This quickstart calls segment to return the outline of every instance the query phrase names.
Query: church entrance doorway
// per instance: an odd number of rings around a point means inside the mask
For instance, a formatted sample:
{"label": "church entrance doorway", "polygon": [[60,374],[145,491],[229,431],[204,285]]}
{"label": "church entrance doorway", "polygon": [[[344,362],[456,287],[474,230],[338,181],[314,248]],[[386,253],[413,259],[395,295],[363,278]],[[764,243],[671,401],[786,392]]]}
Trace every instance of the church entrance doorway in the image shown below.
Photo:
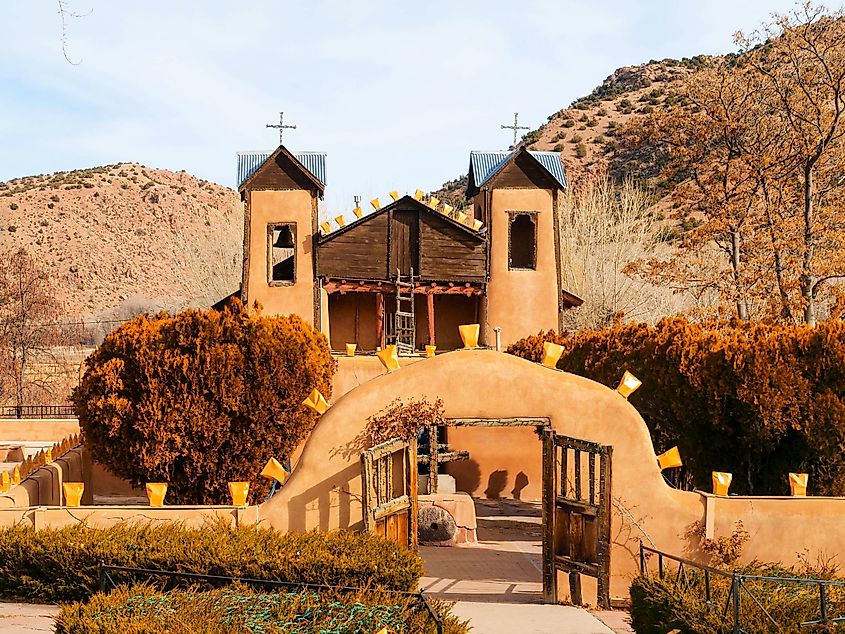
{"label": "church entrance doorway", "polygon": [[[444,500],[444,507],[449,507],[449,491],[455,491],[457,514],[471,503],[476,527],[474,542],[451,546],[420,546],[426,565],[426,589],[442,599],[528,603],[571,601],[577,605],[596,596],[598,605],[609,606],[611,448],[554,433],[547,418],[514,418],[510,419],[452,419],[447,427],[429,431],[420,443],[421,493]],[[582,592],[582,578],[591,578]],[[427,497],[420,498],[424,508]]]}

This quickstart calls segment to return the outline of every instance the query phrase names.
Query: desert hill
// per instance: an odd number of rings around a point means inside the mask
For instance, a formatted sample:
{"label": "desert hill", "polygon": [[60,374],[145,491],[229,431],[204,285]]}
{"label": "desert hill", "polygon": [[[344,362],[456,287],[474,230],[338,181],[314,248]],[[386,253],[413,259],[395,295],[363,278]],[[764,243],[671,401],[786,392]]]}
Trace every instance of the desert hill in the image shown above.
{"label": "desert hill", "polygon": [[[670,59],[617,69],[589,95],[576,100],[569,106],[549,116],[546,123],[525,135],[520,143],[532,150],[559,152],[571,183],[587,175],[607,172],[615,178],[630,174],[647,181],[662,195],[662,184],[658,178],[658,170],[649,152],[641,150],[634,155],[619,144],[618,132],[633,119],[679,102],[678,85],[691,74],[718,61],[719,57],[698,56],[679,60]],[[466,175],[446,183],[436,193],[440,198],[457,206],[462,206]]]}
{"label": "desert hill", "polygon": [[243,226],[243,209],[236,192],[185,173],[148,168],[135,162],[0,181],[0,249],[24,247],[53,274],[68,318],[125,318],[143,310],[179,308],[188,305],[207,306],[238,288],[240,280]]}

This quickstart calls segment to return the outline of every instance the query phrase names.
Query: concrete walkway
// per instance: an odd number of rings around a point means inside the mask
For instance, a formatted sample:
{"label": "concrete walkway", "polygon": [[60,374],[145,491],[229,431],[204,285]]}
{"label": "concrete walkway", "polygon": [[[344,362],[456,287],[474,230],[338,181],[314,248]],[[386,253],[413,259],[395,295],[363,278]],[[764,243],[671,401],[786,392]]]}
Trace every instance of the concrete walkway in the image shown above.
{"label": "concrete walkway", "polygon": [[558,605],[499,603],[459,601],[452,610],[460,619],[469,619],[473,634],[501,634],[510,632],[524,634],[614,634],[614,631],[582,608]]}
{"label": "concrete walkway", "polygon": [[54,625],[53,617],[59,613],[59,607],[51,605],[40,605],[20,603],[0,603],[0,631],[4,634],[31,634],[35,632],[54,632]]}
{"label": "concrete walkway", "polygon": [[599,618],[583,608],[543,604],[541,573],[541,522],[539,505],[526,502],[477,500],[476,507],[478,522],[478,543],[451,547],[420,547],[420,553],[425,562],[425,575],[421,581],[422,588],[436,598],[457,602],[453,612],[463,619],[469,619],[475,634],[514,632],[529,634],[624,634],[631,631],[624,612],[597,613]]}

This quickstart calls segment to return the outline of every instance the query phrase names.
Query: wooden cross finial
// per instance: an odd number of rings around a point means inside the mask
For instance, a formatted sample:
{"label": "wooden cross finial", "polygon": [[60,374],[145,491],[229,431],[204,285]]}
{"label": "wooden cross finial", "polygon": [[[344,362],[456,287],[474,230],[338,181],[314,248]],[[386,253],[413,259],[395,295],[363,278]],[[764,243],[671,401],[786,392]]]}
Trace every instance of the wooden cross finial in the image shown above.
{"label": "wooden cross finial", "polygon": [[284,113],[280,111],[279,116],[279,124],[266,124],[266,128],[277,128],[279,131],[279,144],[283,146],[283,137],[284,129],[296,129],[297,125],[288,125],[284,124]]}
{"label": "wooden cross finial", "polygon": [[515,147],[517,143],[518,130],[527,130],[531,129],[527,126],[518,126],[518,113],[514,112],[514,121],[513,125],[501,125],[502,129],[513,129],[513,147]]}

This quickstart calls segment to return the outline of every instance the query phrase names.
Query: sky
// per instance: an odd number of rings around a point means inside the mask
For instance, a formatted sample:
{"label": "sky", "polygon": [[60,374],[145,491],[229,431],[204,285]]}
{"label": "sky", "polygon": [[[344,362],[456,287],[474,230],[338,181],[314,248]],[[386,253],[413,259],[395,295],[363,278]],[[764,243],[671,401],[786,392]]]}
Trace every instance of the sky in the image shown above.
{"label": "sky", "polygon": [[278,133],[264,125],[277,122],[279,110],[298,129],[285,132],[288,149],[327,151],[326,213],[350,211],[355,193],[365,200],[394,191],[434,190],[445,181],[466,173],[470,150],[506,150],[513,133],[501,129],[518,110],[521,124],[537,129],[547,117],[590,92],[617,68],[669,57],[678,58],[734,51],[733,32],[754,29],[774,11],[787,11],[795,5],[788,0],[638,0],[402,1],[143,0],[65,0],[68,9],[82,16],[67,21],[65,60],[57,0],[0,0],[0,179],[124,162],[188,172],[233,188],[236,184],[236,151],[273,149],[278,145]]}

